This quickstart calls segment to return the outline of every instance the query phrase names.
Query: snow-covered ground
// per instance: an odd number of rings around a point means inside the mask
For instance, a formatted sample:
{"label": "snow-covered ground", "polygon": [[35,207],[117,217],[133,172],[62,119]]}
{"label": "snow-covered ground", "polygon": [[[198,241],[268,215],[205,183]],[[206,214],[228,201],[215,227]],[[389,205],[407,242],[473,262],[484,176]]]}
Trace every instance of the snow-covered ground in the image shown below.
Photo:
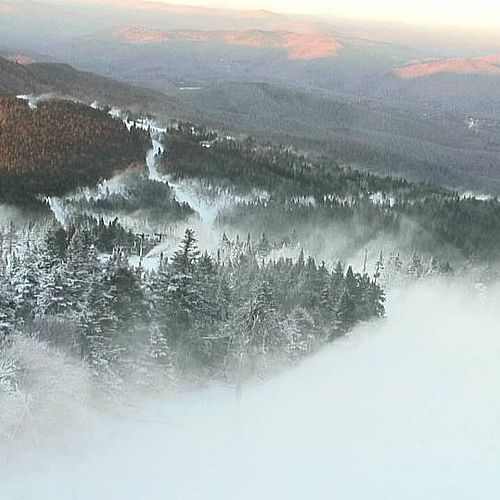
{"label": "snow-covered ground", "polygon": [[[238,402],[233,389],[221,386],[104,409],[95,408],[83,369],[61,354],[55,365],[48,353],[23,348],[46,371],[50,363],[50,379],[39,378],[45,389],[27,396],[27,401],[18,401],[20,407],[42,408],[32,419],[30,432],[0,450],[0,500],[177,500],[357,499],[376,500],[470,499],[497,498],[500,494],[500,402],[497,385],[500,373],[500,288],[427,281],[390,293],[387,320],[362,326],[299,367],[269,381],[246,388]],[[138,125],[152,131],[153,140],[146,161],[152,181],[170,183],[178,201],[188,203],[198,213],[196,234],[219,241],[214,225],[218,214],[240,202],[249,201],[266,193],[250,193],[248,200],[228,192],[212,192],[209,187],[192,181],[175,182],[157,169],[156,153],[163,152],[162,129],[144,119]],[[153,251],[149,259],[157,263],[160,250],[171,254],[184,226]],[[67,217],[62,199],[48,200],[56,217],[63,225]],[[96,189],[103,196],[121,190],[119,176]],[[4,221],[25,216],[0,207]],[[375,193],[372,203],[394,203]],[[308,196],[293,201],[307,205],[317,202]],[[120,111],[115,109],[112,116],[120,117]]]}
{"label": "snow-covered ground", "polygon": [[61,198],[57,197],[47,197],[47,202],[54,216],[57,221],[61,226],[65,227],[68,221],[69,214],[67,212],[64,206],[64,202]]}
{"label": "snow-covered ground", "polygon": [[37,108],[38,104],[41,99],[41,97],[34,96],[30,95],[17,95],[16,98],[25,101],[27,101],[29,108],[33,110]]}
{"label": "snow-covered ground", "polygon": [[[203,249],[215,251],[219,244],[222,233],[215,228],[217,218],[220,213],[228,210],[240,203],[248,203],[253,201],[267,199],[267,193],[257,190],[251,192],[244,196],[233,193],[228,189],[206,186],[196,180],[174,180],[171,175],[160,172],[159,168],[159,156],[165,152],[165,146],[162,141],[167,129],[148,118],[141,118],[135,121],[130,120],[119,108],[112,108],[108,113],[115,118],[122,120],[129,130],[134,126],[148,131],[151,136],[151,146],[146,155],[145,162],[150,180],[161,183],[168,184],[171,188],[177,201],[188,204],[197,214],[187,222],[177,223],[173,221],[165,220],[165,230],[170,235],[145,259],[151,262],[141,262],[148,267],[157,265],[159,255],[163,252],[170,254],[177,246],[182,237],[187,226],[191,227],[195,230]],[[119,174],[111,179],[104,181],[95,187],[81,188],[63,198],[48,197],[47,202],[53,213],[54,218],[64,227],[74,214],[68,207],[67,200],[92,199],[104,199],[110,195],[124,191],[123,174]],[[144,221],[135,221],[131,224],[127,217],[120,214],[120,220],[126,227],[130,227],[135,231],[149,232],[147,227],[139,227]],[[96,102],[90,105],[97,109],[100,105]],[[114,219],[114,215],[109,218]]]}
{"label": "snow-covered ground", "polygon": [[460,196],[463,198],[474,198],[480,201],[487,201],[492,200],[495,198],[493,196],[489,194],[479,193],[472,191],[466,191]]}
{"label": "snow-covered ground", "polygon": [[74,433],[71,442],[41,444],[36,452],[21,455],[0,467],[0,498],[11,500],[110,500],[271,499],[462,500],[499,498],[500,490],[500,400],[497,387],[500,373],[499,288],[480,295],[463,286],[426,282],[391,296],[389,320],[359,328],[350,337],[340,340],[298,368],[275,379],[247,389],[238,404],[231,389],[214,388],[172,399],[150,401],[113,415],[93,413],[91,423],[99,432]]}

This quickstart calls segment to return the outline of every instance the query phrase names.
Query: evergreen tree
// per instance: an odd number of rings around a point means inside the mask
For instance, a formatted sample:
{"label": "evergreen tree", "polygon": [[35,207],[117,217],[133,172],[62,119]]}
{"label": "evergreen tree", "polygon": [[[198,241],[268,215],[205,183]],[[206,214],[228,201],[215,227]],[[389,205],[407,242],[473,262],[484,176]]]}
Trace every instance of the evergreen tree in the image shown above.
{"label": "evergreen tree", "polygon": [[188,275],[192,274],[195,265],[199,257],[199,252],[197,248],[197,241],[195,237],[194,231],[190,229],[186,229],[184,237],[181,243],[180,249],[176,251],[172,259],[172,267],[174,272]]}
{"label": "evergreen tree", "polygon": [[79,320],[80,340],[79,338],[80,355],[89,365],[96,376],[104,376],[106,382],[115,382],[119,380],[117,364],[120,352],[116,342],[118,331],[117,326],[118,322],[113,307],[113,298],[108,292],[103,272],[97,268],[92,275],[88,288],[84,294]]}
{"label": "evergreen tree", "polygon": [[15,326],[15,306],[13,301],[7,292],[4,287],[0,286],[0,351],[8,344],[14,332]]}
{"label": "evergreen tree", "polygon": [[10,282],[13,293],[13,300],[15,304],[17,314],[22,321],[30,321],[34,316],[37,295],[39,288],[39,272],[37,268],[37,260],[35,252],[32,248],[27,248],[24,257],[22,258],[13,254],[10,267]]}
{"label": "evergreen tree", "polygon": [[385,266],[383,251],[381,250],[377,261],[375,267],[374,279],[377,281],[381,279]]}
{"label": "evergreen tree", "polygon": [[256,250],[256,254],[259,259],[263,259],[268,256],[271,250],[271,245],[265,233],[263,233],[261,238],[257,246]]}
{"label": "evergreen tree", "polygon": [[278,313],[274,299],[273,291],[268,281],[263,281],[259,286],[251,303],[247,314],[245,318],[245,323],[250,344],[255,354],[274,354],[278,353],[284,341],[279,321]]}
{"label": "evergreen tree", "polygon": [[62,270],[62,281],[65,288],[64,293],[68,300],[68,305],[75,314],[81,313],[84,300],[89,288],[89,284],[93,282],[95,272],[99,269],[99,265],[96,246],[89,231],[83,226],[78,226],[74,231],[70,239],[67,252],[67,257]]}
{"label": "evergreen tree", "polygon": [[408,274],[412,277],[418,279],[422,277],[424,273],[424,266],[421,257],[415,252],[412,256],[408,269]]}
{"label": "evergreen tree", "polygon": [[158,324],[152,324],[150,331],[149,347],[148,352],[152,370],[161,376],[170,379],[173,377],[175,363],[174,359],[174,355],[169,345],[165,334],[164,329],[160,328]]}
{"label": "evergreen tree", "polygon": [[65,244],[66,234],[63,230],[59,228],[46,235],[40,248],[38,261],[39,287],[36,303],[35,314],[39,317],[64,314],[70,307],[67,295],[67,288],[65,287],[63,271],[65,252]]}
{"label": "evergreen tree", "polygon": [[287,344],[286,349],[290,362],[295,363],[310,355],[320,341],[319,337],[319,333],[316,328],[313,317],[304,309],[300,307],[296,307],[288,317],[285,323],[285,328],[287,339]]}
{"label": "evergreen tree", "polygon": [[355,324],[357,319],[356,316],[356,304],[346,289],[346,291],[342,294],[340,301],[337,315],[337,319],[336,330],[341,334],[348,332]]}

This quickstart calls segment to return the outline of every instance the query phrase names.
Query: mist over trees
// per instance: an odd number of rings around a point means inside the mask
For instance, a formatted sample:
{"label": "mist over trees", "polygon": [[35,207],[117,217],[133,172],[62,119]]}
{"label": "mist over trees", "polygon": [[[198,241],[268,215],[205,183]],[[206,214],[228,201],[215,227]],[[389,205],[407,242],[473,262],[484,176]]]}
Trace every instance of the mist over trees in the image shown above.
{"label": "mist over trees", "polygon": [[353,247],[360,248],[378,236],[394,237],[410,231],[414,249],[445,260],[453,253],[461,258],[492,261],[500,257],[500,204],[496,198],[480,200],[428,183],[415,183],[389,176],[383,177],[339,166],[334,158],[314,161],[284,147],[258,144],[252,138],[238,139],[223,136],[189,124],[181,124],[167,135],[168,150],[163,159],[165,171],[178,179],[195,179],[208,185],[228,187],[238,194],[257,188],[267,195],[239,203],[229,213],[221,213],[219,223],[246,230],[271,231],[281,235],[300,228],[315,227],[324,230],[333,223],[341,223],[347,236],[357,242]]}
{"label": "mist over trees", "polygon": [[[68,231],[55,229],[47,233],[40,242],[34,242],[20,254],[5,254],[0,273],[0,327],[3,361],[8,358],[9,347],[20,338],[34,338],[80,358],[99,379],[112,385],[134,376],[146,383],[148,374],[164,373],[166,384],[170,377],[188,378],[199,377],[234,381],[242,377],[262,377],[287,364],[293,364],[314,352],[322,345],[346,333],[359,322],[384,315],[384,292],[374,279],[345,267],[339,262],[332,270],[311,258],[264,260],[271,244],[264,237],[258,242],[232,242],[224,237],[217,258],[198,251],[195,232],[187,229],[177,251],[169,258],[161,256],[158,268],[154,270],[132,267],[128,262],[124,246],[117,245],[104,259],[98,249],[106,248],[111,237],[123,243],[123,235],[111,224],[99,233],[91,223],[80,221]],[[2,368],[3,388],[16,385],[15,375]]]}
{"label": "mist over trees", "polygon": [[[139,499],[204,497],[244,499],[285,498],[479,498],[498,489],[500,400],[496,396],[500,238],[500,146],[498,45],[490,35],[380,25],[289,16],[265,11],[230,11],[120,2],[60,6],[0,0],[0,29],[10,62],[0,56],[0,490],[9,498],[117,497]],[[37,58],[74,63],[76,67],[117,77],[122,83],[59,63],[30,62]]]}
{"label": "mist over trees", "polygon": [[[133,389],[154,390],[215,381],[236,387],[239,394],[245,382],[263,379],[288,366],[295,365],[360,324],[385,316],[385,283],[453,273],[453,266],[472,259],[490,261],[497,256],[499,204],[497,200],[479,201],[436,186],[389,177],[381,177],[340,167],[333,158],[314,161],[285,147],[259,143],[251,137],[233,137],[187,123],[177,123],[162,137],[155,131],[155,142],[166,146],[166,153],[160,147],[154,158],[160,175],[147,178],[144,172],[129,172],[93,190],[79,189],[59,200],[65,213],[64,227],[25,227],[17,234],[13,224],[0,234],[0,397],[18,400],[33,387],[35,360],[70,360],[101,398],[109,398]],[[199,245],[197,232],[187,228],[175,252],[166,251],[176,229],[193,224],[219,241],[215,248]],[[387,238],[397,242],[405,230],[410,237],[410,247],[368,255],[368,244]],[[133,126],[127,140],[139,141],[138,155],[151,148],[149,137]],[[337,239],[345,239],[352,253],[339,260],[335,247]],[[349,257],[355,252],[365,252],[364,266],[349,266]],[[32,110],[22,103],[22,113],[35,114],[44,110],[44,105]],[[318,257],[317,245],[327,248],[329,257]],[[107,116],[119,131],[124,124]],[[110,136],[110,147],[123,147]],[[447,262],[450,251],[456,258],[452,265]],[[39,368],[38,380],[44,380],[45,372]]]}

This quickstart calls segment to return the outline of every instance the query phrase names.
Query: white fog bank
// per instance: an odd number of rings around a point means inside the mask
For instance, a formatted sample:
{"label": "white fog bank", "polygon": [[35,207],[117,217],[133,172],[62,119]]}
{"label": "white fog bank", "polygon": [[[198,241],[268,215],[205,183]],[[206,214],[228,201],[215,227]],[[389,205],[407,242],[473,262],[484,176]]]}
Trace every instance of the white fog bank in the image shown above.
{"label": "white fog bank", "polygon": [[315,358],[273,380],[246,390],[238,404],[231,389],[215,388],[169,400],[151,402],[133,410],[122,411],[120,416],[107,415],[99,420],[99,438],[78,440],[62,449],[37,452],[29,460],[22,458],[0,467],[0,498],[8,500],[202,500],[353,499],[379,500],[491,499],[500,497],[500,398],[498,388],[500,377],[500,289],[489,290],[487,297],[454,285],[429,283],[408,288],[390,300],[389,319],[357,329],[350,337],[339,340]]}

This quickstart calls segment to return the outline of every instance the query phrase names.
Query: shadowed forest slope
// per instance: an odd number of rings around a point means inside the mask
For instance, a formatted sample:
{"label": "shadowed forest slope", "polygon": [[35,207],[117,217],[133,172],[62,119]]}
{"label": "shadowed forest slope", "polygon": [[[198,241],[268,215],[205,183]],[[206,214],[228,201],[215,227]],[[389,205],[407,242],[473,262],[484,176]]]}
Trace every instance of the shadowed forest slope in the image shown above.
{"label": "shadowed forest slope", "polygon": [[11,96],[0,96],[0,196],[14,201],[39,194],[57,195],[83,184],[91,184],[111,175],[119,168],[143,159],[149,144],[149,138],[147,134],[134,128],[129,132],[123,123],[110,117],[105,111],[96,110],[87,106],[66,101],[56,101],[42,102],[32,110],[27,102]]}

